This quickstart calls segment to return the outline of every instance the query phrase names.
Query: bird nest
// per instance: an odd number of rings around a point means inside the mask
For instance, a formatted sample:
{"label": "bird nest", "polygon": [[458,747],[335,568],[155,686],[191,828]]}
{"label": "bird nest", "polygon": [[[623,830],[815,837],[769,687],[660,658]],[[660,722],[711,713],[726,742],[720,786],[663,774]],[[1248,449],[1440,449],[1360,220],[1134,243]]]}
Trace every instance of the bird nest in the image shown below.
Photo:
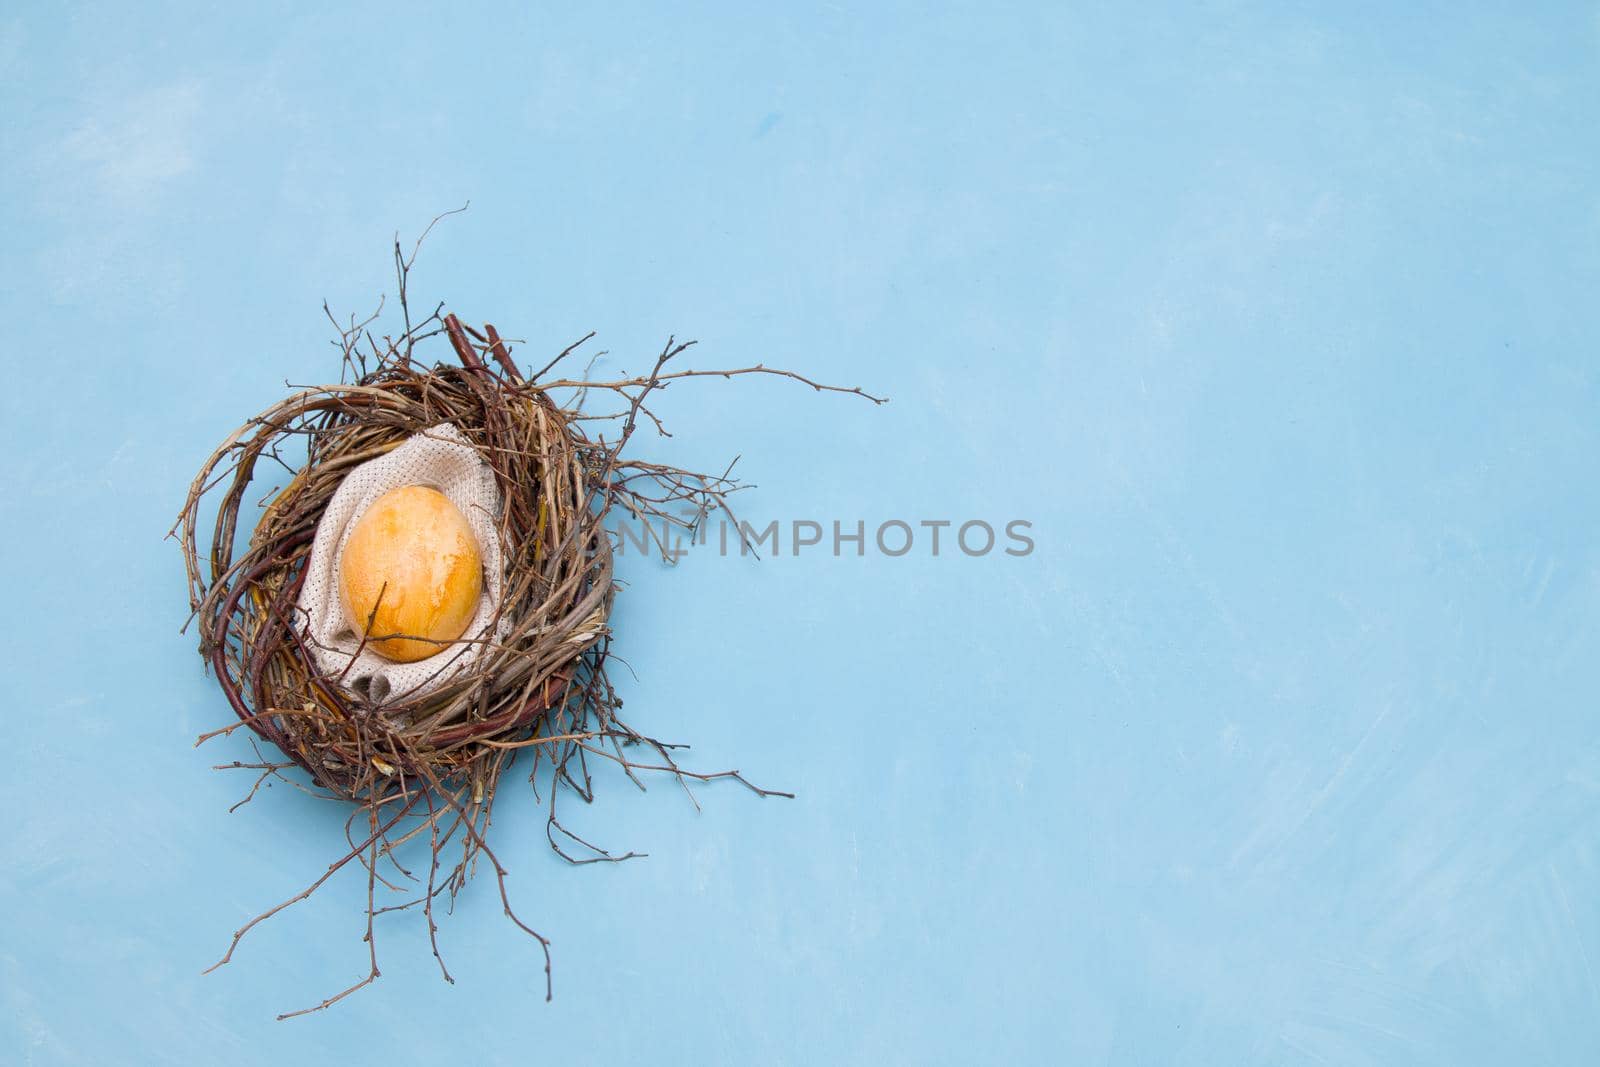
{"label": "bird nest", "polygon": [[[343,366],[340,384],[300,389],[236,429],[201,466],[173,532],[182,546],[200,652],[238,720],[199,739],[248,731],[257,758],[222,764],[257,775],[244,804],[265,784],[284,782],[351,805],[342,852],[315,883],[243,924],[217,966],[227,963],[251,928],[307,896],[352,863],[366,869],[368,974],[348,988],[280,1019],[324,1009],[379,976],[374,920],[388,911],[422,912],[442,975],[453,982],[439,947],[435,908],[463,888],[480,859],[493,871],[506,915],[543,949],[546,997],[551,996],[549,940],[517,916],[507,893],[506,870],[487,841],[492,803],[505,772],[525,757],[551,849],[574,865],[628,859],[591,844],[561,823],[558,798],[564,792],[593,800],[592,763],[610,761],[642,788],[645,773],[665,774],[684,784],[731,778],[762,796],[789,795],[757,786],[736,771],[698,772],[680,766],[678,746],[654,739],[626,724],[606,669],[613,636],[607,622],[616,589],[608,515],[640,523],[670,558],[657,529],[689,531],[715,512],[732,518],[727,497],[741,486],[728,472],[714,476],[629,458],[623,452],[641,425],[666,432],[648,402],[669,384],[693,377],[776,374],[812,387],[879,399],[759,365],[729,370],[682,370],[673,361],[692,345],[669,340],[647,375],[602,381],[558,377],[555,370],[594,335],[586,336],[533,374],[524,374],[493,325],[476,330],[442,308],[413,323],[405,288],[413,260],[395,247],[401,313],[398,336],[379,335],[377,313],[365,322],[336,323]],[[456,427],[491,468],[502,504],[496,523],[503,569],[497,624],[465,667],[422,697],[379,700],[318,666],[298,602],[319,520],[348,472],[446,421]],[[267,495],[244,550],[235,550],[250,487],[265,466],[287,470],[287,483]],[[446,342],[456,361],[425,366],[417,349]],[[584,401],[601,394],[613,401],[603,413],[586,412]],[[408,866],[404,846],[415,841],[426,862]]]}

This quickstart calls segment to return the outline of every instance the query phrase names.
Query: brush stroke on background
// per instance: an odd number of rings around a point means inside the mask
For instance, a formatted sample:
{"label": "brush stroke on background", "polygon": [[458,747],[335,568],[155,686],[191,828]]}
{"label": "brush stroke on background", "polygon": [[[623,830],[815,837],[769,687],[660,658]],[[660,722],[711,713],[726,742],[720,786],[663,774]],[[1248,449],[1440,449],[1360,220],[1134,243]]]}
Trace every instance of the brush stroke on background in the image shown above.
{"label": "brush stroke on background", "polygon": [[[614,8],[461,3],[427,15],[381,6],[12,5],[0,17],[0,314],[7,325],[0,396],[0,536],[8,551],[0,790],[0,1059],[20,1063],[425,1060],[626,1062],[1571,1064],[1600,1061],[1600,550],[1600,301],[1600,18],[1589,4],[1352,6],[1338,11],[1238,2],[1129,13],[1120,4]],[[455,986],[441,982],[421,924],[404,915],[379,927],[382,979],[330,1013],[274,1024],[364,974],[364,878],[343,878],[253,932],[227,967],[202,979],[240,922],[320,875],[341,839],[341,812],[280,786],[228,815],[249,783],[207,768],[252,754],[243,739],[191,746],[227,712],[186,636],[178,550],[162,540],[195,468],[220,436],[296,384],[337,375],[321,303],[364,317],[390,282],[387,243],[470,198],[423,249],[412,290],[551,354],[595,328],[608,370],[644,370],[669,333],[698,338],[697,365],[766,363],[891,395],[883,409],[779,381],[683,382],[659,411],[678,436],[647,447],[694,469],[740,460],[751,518],[1029,518],[1037,548],[1026,557],[775,555],[760,563],[692,554],[674,571],[629,557],[614,621],[631,721],[799,798],[763,802],[736,788],[635,790],[612,774],[574,828],[648,859],[571,870],[549,853],[534,798],[508,783],[494,821],[518,910],[554,940],[556,1000],[545,1006],[538,949],[509,926],[481,873],[440,927]]]}

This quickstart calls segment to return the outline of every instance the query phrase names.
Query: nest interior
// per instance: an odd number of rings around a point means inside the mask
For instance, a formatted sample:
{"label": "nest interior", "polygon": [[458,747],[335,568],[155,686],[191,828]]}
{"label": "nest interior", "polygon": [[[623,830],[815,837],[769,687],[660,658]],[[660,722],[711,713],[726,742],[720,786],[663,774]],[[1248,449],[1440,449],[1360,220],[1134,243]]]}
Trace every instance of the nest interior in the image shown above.
{"label": "nest interior", "polygon": [[[183,551],[200,652],[238,720],[199,739],[248,730],[257,759],[220,765],[257,773],[245,803],[274,778],[351,804],[342,853],[308,889],[245,922],[216,966],[227,963],[250,928],[308,895],[349,863],[366,869],[369,973],[353,985],[294,1015],[325,1008],[379,977],[373,921],[378,914],[415,908],[426,915],[434,955],[446,980],[453,981],[438,946],[435,901],[462,888],[480,857],[493,869],[507,916],[543,946],[546,996],[550,994],[550,944],[511,909],[503,867],[486,841],[490,807],[500,778],[518,756],[531,756],[535,796],[547,808],[546,833],[551,849],[573,864],[628,859],[586,841],[561,823],[556,800],[563,791],[593,800],[592,761],[612,761],[640,788],[642,772],[663,772],[682,783],[733,778],[760,795],[786,795],[760,788],[735,771],[695,772],[679,766],[674,746],[646,736],[621,721],[620,702],[606,674],[614,580],[607,516],[619,512],[651,526],[693,528],[710,513],[732,515],[727,497],[741,487],[728,473],[709,475],[627,458],[623,449],[641,425],[666,432],[649,403],[653,394],[686,377],[775,374],[820,390],[869,395],[760,365],[724,370],[676,370],[671,362],[693,345],[669,339],[649,374],[600,382],[550,376],[592,333],[560,353],[537,373],[525,375],[493,325],[476,330],[439,308],[414,324],[405,293],[411,260],[395,250],[403,331],[380,337],[372,319],[336,325],[344,370],[339,384],[301,389],[239,426],[201,465],[173,531]],[[458,673],[423,697],[377,702],[319,670],[295,613],[317,524],[346,473],[439,422],[454,423],[490,465],[501,495],[498,528],[504,571],[499,613],[505,630]],[[259,470],[289,474],[286,484],[267,495],[242,552],[234,549]],[[396,850],[416,838],[426,842],[427,872],[403,867]],[[434,338],[446,341],[456,360],[424,365],[416,347]],[[611,401],[606,411],[585,411],[584,402],[596,394]],[[537,796],[541,765],[548,771],[546,796]]]}

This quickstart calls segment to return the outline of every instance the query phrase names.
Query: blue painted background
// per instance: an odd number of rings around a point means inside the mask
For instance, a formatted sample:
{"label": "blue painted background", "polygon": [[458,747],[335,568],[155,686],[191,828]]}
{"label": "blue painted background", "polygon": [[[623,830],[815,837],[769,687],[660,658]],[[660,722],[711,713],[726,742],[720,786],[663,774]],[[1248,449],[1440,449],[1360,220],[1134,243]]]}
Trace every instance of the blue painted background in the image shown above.
{"label": "blue painted background", "polygon": [[[6,609],[1,613],[0,1058],[10,1062],[962,1062],[1451,1064],[1600,1062],[1600,566],[1596,470],[1600,439],[1600,15],[1592,4],[1106,5],[617,8],[347,5],[22,5],[0,13],[1,453]],[[228,968],[201,978],[242,919],[303,886],[342,847],[336,811],[279,787],[229,816],[247,783],[207,767],[249,753],[243,742],[191,743],[228,716],[185,635],[181,560],[163,536],[203,455],[237,423],[298,384],[337,375],[320,301],[363,314],[390,284],[387,242],[470,198],[423,250],[416,290],[551,354],[592,327],[611,354],[597,369],[641,371],[669,332],[699,338],[702,366],[767,361],[892,394],[884,409],[771,381],[703,382],[663,398],[676,437],[648,453],[710,467],[742,452],[752,518],[1033,520],[1031,557],[690,559],[675,571],[630,560],[615,623],[635,723],[800,797],[763,802],[734,787],[703,789],[701,814],[668,782],[641,796],[613,774],[574,824],[605,843],[651,854],[622,866],[568,869],[549,853],[531,797],[512,779],[493,826],[522,912],[554,939],[556,1000],[545,1006],[537,950],[501,918],[492,882],[477,880],[441,929],[457,985],[443,984],[413,918],[380,924],[382,980],[329,1014],[273,1023],[362,975],[364,878],[345,877],[252,934]]]}

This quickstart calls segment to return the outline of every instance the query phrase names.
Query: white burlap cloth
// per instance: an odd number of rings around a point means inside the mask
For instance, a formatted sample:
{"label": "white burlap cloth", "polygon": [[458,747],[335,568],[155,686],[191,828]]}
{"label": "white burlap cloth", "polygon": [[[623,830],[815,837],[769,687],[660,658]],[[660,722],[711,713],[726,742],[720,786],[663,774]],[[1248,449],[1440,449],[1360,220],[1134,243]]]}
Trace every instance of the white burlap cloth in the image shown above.
{"label": "white burlap cloth", "polygon": [[339,564],[350,533],[368,506],[389,490],[414,485],[430,486],[442,492],[464,516],[477,540],[485,571],[484,594],[462,640],[503,636],[505,623],[491,633],[502,586],[501,548],[495,528],[501,505],[495,477],[478,452],[452,424],[443,423],[414,435],[392,451],[359,465],[343,478],[318,525],[298,605],[301,624],[308,648],[325,674],[343,677],[343,685],[369,697],[375,703],[422,696],[443,685],[482,654],[480,644],[444,645],[439,653],[412,663],[397,663],[359,646],[362,621],[347,619],[339,587]]}

